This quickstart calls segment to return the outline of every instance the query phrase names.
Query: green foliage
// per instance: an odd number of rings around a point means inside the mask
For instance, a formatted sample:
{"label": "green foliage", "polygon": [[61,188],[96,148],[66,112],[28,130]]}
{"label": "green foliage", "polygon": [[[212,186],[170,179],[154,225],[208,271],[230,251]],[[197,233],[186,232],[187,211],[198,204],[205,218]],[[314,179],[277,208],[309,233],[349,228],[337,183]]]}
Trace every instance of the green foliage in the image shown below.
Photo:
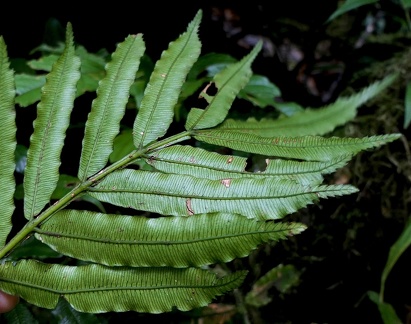
{"label": "green foliage", "polygon": [[16,132],[15,113],[13,100],[15,94],[13,78],[13,74],[9,67],[7,56],[6,47],[3,38],[0,38],[0,73],[1,77],[0,88],[0,113],[6,126],[0,133],[0,141],[2,149],[2,156],[0,160],[0,169],[2,200],[4,204],[1,216],[5,215],[0,218],[1,222],[0,233],[0,246],[4,246],[8,234],[11,229],[11,216],[15,208],[13,198],[15,187],[15,180],[13,175],[15,167],[14,156],[17,142],[15,132]]}
{"label": "green foliage", "polygon": [[389,255],[381,277],[381,282],[379,295],[375,292],[371,291],[368,292],[368,295],[371,300],[376,303],[380,312],[382,318],[386,324],[393,323],[401,323],[395,311],[392,306],[384,301],[385,284],[388,276],[397,261],[403,253],[411,244],[411,221],[406,226],[400,236],[390,249]]}
{"label": "green foliage", "polygon": [[395,309],[388,303],[383,302],[385,301],[380,300],[378,295],[377,293],[372,291],[368,291],[367,294],[371,301],[372,301],[377,305],[382,319],[384,324],[399,324],[403,323],[399,318],[395,311]]}
{"label": "green foliage", "polygon": [[[215,298],[240,286],[246,275],[245,271],[228,271],[221,277],[213,267],[248,255],[261,244],[286,239],[307,229],[303,223],[281,221],[284,217],[324,198],[346,195],[358,191],[353,185],[325,185],[323,176],[343,166],[358,152],[380,146],[399,138],[399,134],[374,135],[362,138],[343,138],[321,136],[354,117],[359,106],[389,85],[396,76],[390,76],[354,95],[317,110],[309,109],[290,115],[279,113],[279,120],[246,120],[226,119],[236,97],[247,98],[258,107],[273,105],[266,94],[249,96],[263,87],[275,96],[277,90],[263,78],[252,75],[251,66],[262,47],[261,41],[239,62],[223,56],[217,63],[208,57],[200,59],[201,44],[197,34],[203,12],[199,11],[187,28],[164,52],[153,67],[144,55],[145,47],[142,35],[131,35],[119,44],[109,60],[86,53],[81,47],[75,48],[71,24],[67,25],[65,46],[30,66],[48,72],[43,78],[16,77],[10,68],[4,42],[0,37],[0,113],[3,121],[0,130],[2,154],[0,158],[2,210],[0,217],[0,259],[0,290],[21,296],[28,303],[45,308],[62,307],[59,313],[78,321],[78,312],[95,313],[132,311],[152,313],[170,312],[175,308],[184,311],[207,305]],[[23,193],[25,225],[8,240],[14,211],[16,131],[14,99],[22,107],[39,101],[24,172]],[[96,92],[85,126],[77,177],[60,174],[61,154],[75,99],[87,91]],[[206,108],[192,107],[188,112],[184,131],[171,133],[170,128],[185,99],[201,87],[204,81],[209,82],[199,96]],[[247,159],[236,152],[266,156],[266,169],[255,172],[246,170]],[[120,132],[122,120],[129,106],[138,110],[131,129]],[[27,255],[24,250],[28,244],[39,244],[39,240],[51,248],[36,255]],[[206,143],[234,150],[231,155],[205,150]],[[75,207],[74,202],[81,200],[94,204],[100,212]],[[60,261],[63,255],[72,258],[69,265]],[[116,213],[106,213],[104,208],[116,209]],[[199,75],[205,70],[209,72],[205,77]],[[217,92],[210,94],[210,84]],[[273,279],[272,272],[265,279]]]}
{"label": "green foliage", "polygon": [[53,66],[51,71],[46,78],[46,82],[42,89],[42,94],[40,102],[37,107],[37,117],[34,123],[34,131],[30,139],[30,146],[27,153],[27,164],[25,169],[24,184],[25,197],[24,198],[24,214],[27,219],[31,219],[40,212],[50,199],[59,178],[60,155],[64,144],[65,134],[70,121],[70,117],[76,90],[76,84],[80,76],[79,68],[80,66],[80,60],[75,56],[71,26],[69,25],[67,29],[65,50]]}
{"label": "green foliage", "polygon": [[332,13],[332,15],[328,18],[327,22],[328,22],[343,14],[347,12],[355,9],[361,6],[378,2],[380,0],[346,0],[336,11]]}

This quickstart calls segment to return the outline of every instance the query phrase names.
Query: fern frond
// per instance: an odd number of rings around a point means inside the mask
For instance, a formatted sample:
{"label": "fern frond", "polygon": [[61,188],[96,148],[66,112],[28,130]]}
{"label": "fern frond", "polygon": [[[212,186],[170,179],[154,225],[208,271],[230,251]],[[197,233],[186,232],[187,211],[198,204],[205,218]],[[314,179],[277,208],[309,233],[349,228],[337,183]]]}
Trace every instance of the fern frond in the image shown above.
{"label": "fern frond", "polygon": [[160,313],[170,311],[175,307],[180,310],[185,311],[198,307],[205,306],[211,302],[213,298],[239,286],[245,278],[246,272],[240,271],[218,279],[215,274],[206,270],[191,268],[176,269],[172,268],[131,268],[123,267],[113,268],[95,264],[83,266],[67,266],[55,264],[47,264],[32,260],[23,260],[16,262],[6,262],[0,265],[0,289],[6,292],[19,295],[28,302],[41,307],[50,309],[55,308],[60,297],[66,299],[74,309],[82,312],[95,313],[133,311],[151,313]]}
{"label": "fern frond", "polygon": [[120,129],[120,122],[124,115],[125,111],[125,107],[129,97],[130,88],[135,79],[141,58],[145,50],[145,46],[141,34],[137,35],[130,35],[121,43],[117,47],[116,51],[113,53],[111,62],[106,65],[106,75],[100,82],[97,91],[97,97],[94,101],[86,123],[85,134],[83,141],[78,178],[83,181],[88,177],[96,173],[106,166],[110,155],[113,150],[113,142]]}
{"label": "fern frond", "polygon": [[14,175],[15,165],[16,133],[16,115],[14,106],[15,88],[13,71],[10,68],[6,45],[2,36],[0,38],[0,114],[2,118],[0,125],[0,143],[1,147],[0,162],[0,177],[1,181],[0,186],[1,203],[0,220],[0,249],[4,246],[8,235],[12,227],[11,218],[15,208],[14,201],[15,182]]}
{"label": "fern frond", "polygon": [[112,173],[94,187],[90,188],[89,194],[97,199],[119,206],[159,213],[165,215],[184,216],[196,214],[220,212],[227,213],[234,213],[261,220],[278,219],[286,215],[306,206],[321,197],[326,197],[349,194],[358,191],[351,186],[304,186],[292,180],[271,178],[264,178],[260,179],[246,178],[211,180],[184,175],[170,174],[137,170],[123,169]]}
{"label": "fern frond", "polygon": [[331,173],[345,165],[351,158],[351,156],[342,156],[336,159],[325,162],[302,162],[290,160],[276,159],[266,159],[266,170],[259,172],[253,172],[245,171],[247,167],[247,159],[243,157],[231,155],[222,155],[215,152],[209,152],[203,149],[189,146],[174,145],[152,153],[145,161],[158,170],[166,173],[185,174],[200,178],[204,178],[218,180],[229,178],[251,177],[258,178],[269,177],[284,178],[296,181],[306,185],[311,184],[320,184],[323,179],[322,175]]}
{"label": "fern frond", "polygon": [[270,138],[244,133],[233,131],[228,131],[217,129],[209,129],[205,130],[197,130],[193,132],[195,139],[207,143],[222,146],[241,151],[269,156],[304,160],[309,161],[328,161],[343,156],[354,155],[363,150],[374,148],[393,141],[400,138],[401,134],[396,134],[378,135],[361,138],[345,138],[333,137],[327,138],[318,136],[286,137],[281,136]]}
{"label": "fern frond", "polygon": [[170,43],[169,48],[162,53],[161,58],[157,62],[146,87],[139,112],[135,120],[133,128],[134,138],[134,144],[136,148],[141,148],[156,139],[163,136],[168,129],[172,121],[174,113],[174,107],[178,100],[179,94],[189,71],[200,55],[201,44],[198,37],[198,30],[203,11],[199,10],[195,17],[189,25],[186,32],[181,35],[176,41]]}
{"label": "fern frond", "polygon": [[200,267],[206,265],[223,262],[228,262],[238,257],[245,257],[254,249],[261,244],[270,241],[277,241],[300,233],[306,228],[304,224],[289,223],[259,222],[239,215],[218,213],[214,214],[203,214],[190,217],[163,217],[150,219],[145,217],[105,214],[84,211],[69,210],[60,212],[36,230],[36,237],[60,253],[82,260],[113,266],[161,267],[165,266],[176,267]]}
{"label": "fern frond", "polygon": [[209,128],[213,127],[219,124],[225,119],[230,108],[239,91],[247,84],[252,74],[251,65],[257,55],[262,47],[262,42],[259,42],[250,53],[239,62],[230,65],[219,73],[215,75],[212,81],[217,89],[217,93],[213,96],[206,93],[209,85],[201,92],[201,96],[207,101],[208,105],[205,109],[201,109],[195,108],[191,109],[187,117],[186,126],[186,130]]}
{"label": "fern frond", "polygon": [[24,180],[24,215],[28,220],[39,213],[49,201],[57,183],[59,175],[59,168],[61,163],[60,156],[64,143],[65,133],[70,122],[70,115],[72,110],[76,92],[76,84],[80,76],[80,60],[75,54],[73,42],[73,34],[71,24],[68,23],[66,33],[66,46],[63,53],[53,66],[52,71],[48,74],[46,83],[42,89],[42,93],[41,100],[37,107],[37,117],[34,123],[34,131],[30,139],[30,145],[27,155],[27,163]]}
{"label": "fern frond", "polygon": [[340,97],[334,102],[324,107],[316,108],[307,108],[300,112],[295,113],[290,117],[286,117],[274,119],[263,119],[259,121],[251,118],[246,121],[228,119],[216,128],[222,131],[233,131],[252,134],[264,137],[274,137],[278,136],[289,137],[293,137],[311,135],[323,135],[332,131],[338,126],[345,124],[356,116],[358,108],[367,101],[375,97],[390,85],[396,79],[397,75],[390,75],[382,80],[376,82],[357,93],[348,97]]}

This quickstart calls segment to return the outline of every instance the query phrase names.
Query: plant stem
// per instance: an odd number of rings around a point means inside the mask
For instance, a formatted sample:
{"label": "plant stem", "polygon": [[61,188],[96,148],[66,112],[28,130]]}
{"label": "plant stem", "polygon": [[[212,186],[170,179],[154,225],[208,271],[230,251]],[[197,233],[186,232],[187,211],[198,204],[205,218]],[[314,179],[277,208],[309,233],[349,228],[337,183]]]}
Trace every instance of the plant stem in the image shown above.
{"label": "plant stem", "polygon": [[176,143],[190,138],[190,132],[185,131],[162,140],[154,143],[140,150],[136,150],[90,177],[85,181],[79,184],[63,197],[57,201],[43,212],[37,217],[27,222],[23,228],[0,250],[0,259],[4,258],[9,253],[20,243],[30,235],[35,228],[62,209],[68,205],[77,197],[84,193],[87,189],[103,179],[107,175],[119,169],[123,168],[137,159],[151,151],[175,144]]}

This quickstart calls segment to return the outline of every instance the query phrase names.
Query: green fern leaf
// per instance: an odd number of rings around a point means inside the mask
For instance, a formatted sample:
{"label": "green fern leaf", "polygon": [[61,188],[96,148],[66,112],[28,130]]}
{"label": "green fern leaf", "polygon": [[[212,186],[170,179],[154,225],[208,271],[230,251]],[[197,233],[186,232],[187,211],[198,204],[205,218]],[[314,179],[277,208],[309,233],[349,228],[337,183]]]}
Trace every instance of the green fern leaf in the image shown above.
{"label": "green fern leaf", "polygon": [[358,93],[348,97],[341,97],[334,102],[324,107],[318,108],[307,108],[289,117],[274,119],[265,119],[258,121],[254,119],[250,119],[246,121],[228,119],[221,124],[217,128],[223,131],[234,131],[244,133],[249,133],[264,137],[286,136],[289,137],[311,135],[323,135],[334,130],[338,126],[345,124],[356,116],[358,107],[359,107],[371,98],[375,97],[391,84],[396,79],[397,75],[391,75],[367,87]]}
{"label": "green fern leaf", "polygon": [[378,2],[378,0],[346,0],[340,5],[338,7],[331,15],[327,18],[326,23],[328,23],[335,19],[339,16],[345,13],[353,10],[356,9],[361,6]]}
{"label": "green fern leaf", "polygon": [[78,176],[79,180],[84,180],[88,177],[96,173],[106,166],[110,155],[113,150],[113,143],[114,139],[119,132],[120,122],[124,115],[125,111],[125,107],[129,97],[130,88],[135,79],[141,58],[145,50],[145,46],[141,34],[137,35],[130,35],[121,43],[117,47],[116,51],[113,53],[111,62],[106,65],[106,75],[100,82],[97,92],[97,98],[93,101],[92,108],[86,123],[85,133],[81,155]]}
{"label": "green fern leaf", "polygon": [[7,48],[5,43],[3,37],[0,37],[0,114],[2,118],[0,129],[0,141],[1,145],[0,166],[0,175],[1,181],[0,186],[1,198],[0,225],[0,248],[4,246],[8,235],[12,227],[11,218],[15,208],[14,201],[15,182],[14,175],[15,166],[16,134],[16,128],[14,103],[15,89],[13,72],[10,68],[7,52]]}
{"label": "green fern leaf", "polygon": [[201,92],[201,96],[207,101],[208,105],[205,109],[201,109],[195,108],[191,109],[187,117],[186,126],[186,130],[209,128],[213,127],[219,124],[225,119],[230,108],[239,91],[248,83],[252,74],[251,65],[257,55],[262,47],[262,42],[259,42],[250,53],[239,62],[230,65],[219,73],[215,75],[212,81],[218,90],[214,97],[206,93],[209,85]]}
{"label": "green fern leaf", "polygon": [[276,159],[274,160],[266,159],[266,169],[261,172],[251,172],[245,171],[247,164],[247,159],[243,157],[230,155],[223,155],[213,152],[209,152],[203,149],[187,146],[174,145],[155,152],[146,159],[146,162],[158,170],[166,173],[185,174],[200,178],[219,180],[230,178],[252,177],[257,178],[269,177],[284,178],[297,181],[304,185],[313,184],[320,184],[323,179],[322,174],[329,174],[342,167],[351,159],[351,156],[342,156],[336,159],[325,162],[301,162],[290,160]]}
{"label": "green fern leaf", "polygon": [[189,71],[200,55],[201,44],[198,37],[198,30],[203,11],[199,10],[192,22],[189,25],[186,32],[181,35],[176,41],[170,43],[168,50],[164,51],[161,57],[157,62],[151,76],[144,93],[140,108],[133,127],[134,139],[134,143],[135,147],[140,148],[164,135],[168,129],[172,121],[174,113],[174,107],[178,100],[179,94]]}
{"label": "green fern leaf", "polygon": [[60,212],[55,216],[36,230],[36,237],[60,253],[79,259],[112,266],[119,266],[156,267],[160,266],[181,267],[199,267],[215,263],[228,262],[238,257],[245,257],[260,244],[287,238],[287,236],[299,234],[306,228],[304,224],[287,223],[259,222],[239,215],[227,214],[205,214],[188,217],[164,217],[151,219],[142,217],[119,215],[110,215],[83,211],[69,210]]}
{"label": "green fern leaf", "polygon": [[332,137],[328,138],[317,136],[293,137],[286,137],[280,136],[271,138],[263,137],[252,134],[242,133],[230,130],[228,131],[221,129],[208,129],[194,131],[194,136],[197,140],[211,144],[228,147],[235,150],[264,155],[305,160],[310,161],[328,161],[343,156],[354,155],[363,150],[377,147],[400,138],[401,134],[396,134],[378,135],[361,138],[344,138]]}
{"label": "green fern leaf", "polygon": [[95,264],[83,266],[67,266],[55,264],[47,264],[32,260],[23,260],[18,262],[6,262],[0,265],[0,289],[6,292],[19,295],[28,302],[43,308],[55,308],[60,296],[67,300],[74,309],[83,312],[93,313],[133,311],[152,313],[159,313],[170,311],[175,307],[180,310],[185,311],[209,304],[213,298],[237,287],[241,284],[246,275],[246,271],[240,271],[218,279],[215,274],[205,270],[190,268],[179,269],[171,268],[130,268],[124,267],[112,268]]}
{"label": "green fern leaf", "polygon": [[358,190],[351,186],[304,186],[294,181],[285,179],[267,178],[257,179],[247,178],[212,180],[182,175],[126,169],[113,172],[98,184],[90,189],[90,195],[97,199],[119,206],[126,207],[158,213],[166,215],[184,216],[196,214],[220,212],[227,213],[236,213],[251,218],[256,218],[261,220],[272,219],[278,219],[301,208],[306,206],[321,197],[328,197],[349,194]]}
{"label": "green fern leaf", "polygon": [[80,66],[80,60],[75,54],[73,42],[73,36],[71,24],[68,24],[66,34],[66,47],[63,53],[53,67],[53,70],[48,74],[46,83],[42,89],[42,96],[37,108],[37,117],[34,123],[34,131],[30,140],[30,145],[27,155],[27,163],[24,180],[24,190],[25,194],[24,203],[24,216],[29,219],[38,214],[49,201],[51,195],[57,183],[59,177],[60,155],[64,143],[65,133],[70,121],[70,116],[73,106],[76,90],[76,84],[80,76],[79,68]]}

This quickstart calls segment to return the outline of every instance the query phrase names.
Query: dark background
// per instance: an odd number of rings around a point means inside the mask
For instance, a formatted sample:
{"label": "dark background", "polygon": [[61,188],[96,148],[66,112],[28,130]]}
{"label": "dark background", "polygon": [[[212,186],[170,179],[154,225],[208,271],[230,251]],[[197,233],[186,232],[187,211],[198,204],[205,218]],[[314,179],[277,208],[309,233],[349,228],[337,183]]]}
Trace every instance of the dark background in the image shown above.
{"label": "dark background", "polygon": [[[70,21],[73,27],[75,42],[84,46],[90,52],[95,52],[103,48],[112,53],[117,43],[122,41],[130,34],[143,33],[146,46],[146,52],[153,60],[157,59],[168,44],[182,33],[199,9],[203,9],[203,17],[199,32],[202,43],[202,54],[213,52],[227,53],[240,58],[250,50],[238,45],[238,40],[248,34],[264,36],[272,38],[278,37],[280,43],[285,36],[299,39],[310,53],[326,31],[324,22],[337,7],[337,1],[326,1],[316,0],[307,2],[303,1],[247,1],[243,2],[233,1],[212,1],[158,2],[154,1],[117,3],[106,8],[102,5],[64,6],[35,4],[23,5],[17,2],[9,4],[6,10],[2,10],[0,17],[0,34],[5,38],[10,58],[27,57],[28,53],[43,42],[51,43],[50,37],[46,38],[45,29],[52,19],[58,21],[64,26]],[[303,89],[296,88],[294,76],[287,72],[276,56],[268,59],[258,58],[253,67],[254,71],[268,76],[283,89],[285,97],[290,90],[294,101],[296,97],[295,91],[300,92],[301,99],[314,99],[311,103],[315,105],[322,104],[313,98],[307,98]],[[230,17],[224,17],[224,8],[232,10],[239,18],[231,28],[241,26],[241,31],[234,35],[229,36],[224,25]],[[304,35],[298,33],[298,27],[293,31],[285,31],[280,20],[284,18],[297,21],[302,24],[310,27]],[[295,88],[291,91],[289,85]]]}
{"label": "dark background", "polygon": [[232,8],[241,15],[242,24],[246,30],[257,32],[269,32],[276,19],[280,17],[288,17],[297,19],[303,23],[308,23],[313,27],[322,26],[325,20],[337,6],[337,1],[322,1],[317,0],[308,2],[282,1],[281,3],[273,1],[245,1],[240,3],[236,1],[203,1],[169,2],[160,3],[156,1],[118,2],[106,7],[101,2],[98,6],[85,4],[81,6],[67,5],[22,4],[18,2],[8,3],[7,9],[3,9],[0,16],[0,33],[5,39],[12,57],[26,54],[32,49],[43,41],[43,34],[46,22],[50,18],[56,18],[64,25],[68,22],[72,23],[76,41],[92,51],[102,48],[112,48],[116,42],[122,41],[128,34],[143,33],[147,44],[147,50],[156,53],[164,49],[168,43],[185,30],[187,24],[194,16],[198,9],[203,9],[204,14],[200,32],[202,37],[206,38],[202,46],[210,48],[221,45],[222,30],[218,30],[218,23],[211,24],[211,13],[214,8]]}

